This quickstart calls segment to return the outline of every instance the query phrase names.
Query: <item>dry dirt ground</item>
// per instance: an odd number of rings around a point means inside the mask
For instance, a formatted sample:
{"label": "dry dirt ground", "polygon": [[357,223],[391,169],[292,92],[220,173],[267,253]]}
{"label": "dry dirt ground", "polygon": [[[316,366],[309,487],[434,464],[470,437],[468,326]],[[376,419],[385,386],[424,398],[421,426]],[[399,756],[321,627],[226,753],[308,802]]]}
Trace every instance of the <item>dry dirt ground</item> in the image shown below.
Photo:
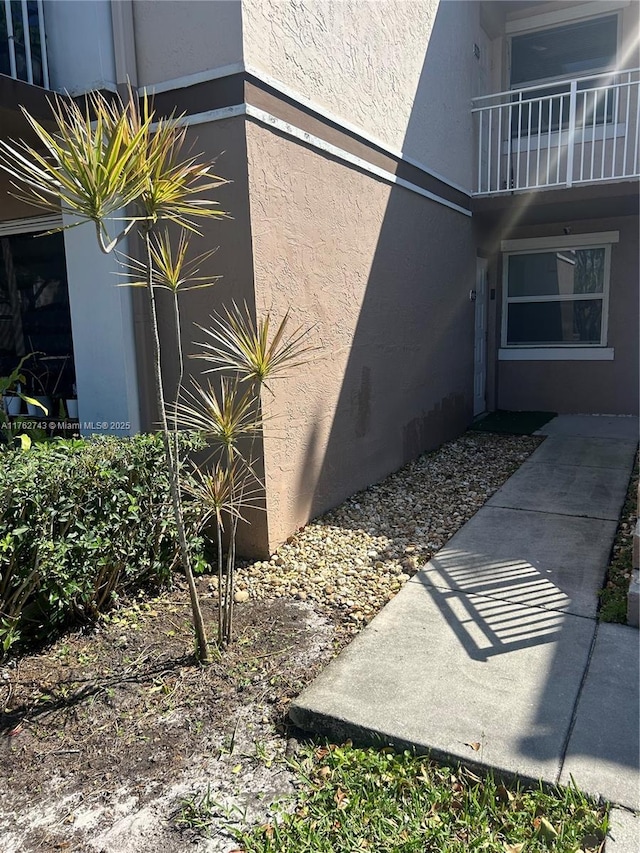
{"label": "dry dirt ground", "polygon": [[[227,818],[259,820],[272,799],[293,792],[291,777],[280,761],[287,745],[286,714],[288,701],[333,653],[334,626],[302,602],[252,602],[237,607],[236,640],[221,660],[204,669],[194,664],[188,608],[184,591],[178,590],[157,600],[127,607],[90,632],[67,636],[47,650],[12,663],[1,672],[3,713],[0,728],[0,850],[4,853],[29,853],[49,850],[164,853],[186,850],[229,850],[235,848],[224,828]],[[185,800],[195,793],[206,794],[208,785],[220,807],[220,831],[209,841],[176,826]],[[204,600],[205,616],[215,621],[215,603],[210,596]]]}
{"label": "dry dirt ground", "polygon": [[[48,648],[8,660],[0,668],[0,853],[31,853],[63,850],[72,853],[182,853],[186,850],[226,853],[237,848],[228,825],[267,820],[271,801],[295,792],[295,779],[282,760],[297,742],[285,719],[289,701],[400,587],[482,504],[538,445],[538,438],[468,434],[426,456],[312,524],[279,550],[270,563],[243,567],[238,588],[249,592],[249,600],[236,606],[235,642],[210,668],[195,665],[186,592],[179,587],[151,601],[143,597],[111,612],[96,626],[64,636]],[[215,816],[212,837],[204,838],[183,821],[194,798],[205,798],[209,817]],[[215,625],[217,608],[215,584],[206,576],[199,581],[207,623]]]}

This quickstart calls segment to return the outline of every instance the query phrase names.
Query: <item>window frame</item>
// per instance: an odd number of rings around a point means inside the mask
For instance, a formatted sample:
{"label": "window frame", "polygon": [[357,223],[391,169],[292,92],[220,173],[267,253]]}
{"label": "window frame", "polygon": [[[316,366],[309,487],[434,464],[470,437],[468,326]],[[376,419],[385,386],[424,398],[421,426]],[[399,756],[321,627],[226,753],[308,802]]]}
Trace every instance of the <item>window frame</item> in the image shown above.
{"label": "window frame", "polygon": [[[553,350],[560,351],[603,351],[607,349],[608,335],[609,301],[612,246],[619,241],[619,231],[556,237],[535,238],[502,241],[502,296],[501,339],[500,350],[505,353],[526,352],[540,351],[542,359]],[[567,251],[575,251],[581,249],[605,249],[603,290],[601,294],[583,294],[513,297],[508,296],[509,260],[510,256],[536,254]],[[509,304],[585,301],[584,300],[602,300],[601,330],[600,341],[596,343],[582,342],[540,342],[525,344],[507,342]]]}
{"label": "window frame", "polygon": [[[506,88],[511,91],[525,90],[529,88],[547,84],[568,82],[574,79],[587,79],[612,71],[616,68],[622,40],[622,6],[617,6],[612,3],[612,8],[606,12],[603,8],[597,12],[579,17],[572,17],[565,20],[549,21],[541,21],[539,25],[530,25],[534,18],[513,21],[507,33],[507,49]],[[550,77],[543,77],[517,84],[512,84],[512,42],[514,37],[561,28],[573,24],[578,24],[607,17],[612,17],[615,15],[617,19],[616,56],[613,66],[605,66],[593,69],[587,73],[558,75]],[[521,29],[516,25],[521,24],[525,25]]]}

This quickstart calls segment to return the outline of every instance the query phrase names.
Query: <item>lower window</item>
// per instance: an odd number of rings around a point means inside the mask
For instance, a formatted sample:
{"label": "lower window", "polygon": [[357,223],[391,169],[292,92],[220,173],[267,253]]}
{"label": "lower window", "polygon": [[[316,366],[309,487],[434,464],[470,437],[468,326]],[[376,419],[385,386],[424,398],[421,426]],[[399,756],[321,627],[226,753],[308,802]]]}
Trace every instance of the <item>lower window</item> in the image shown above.
{"label": "lower window", "polygon": [[576,248],[569,246],[511,253],[504,255],[504,289],[502,347],[587,346],[605,346],[607,341],[606,321],[611,247],[607,245]]}
{"label": "lower window", "polygon": [[38,233],[0,234],[0,376],[10,375],[23,356],[30,355],[23,368],[26,381],[24,392],[36,396],[44,396],[53,400],[75,398],[75,376],[70,312],[63,235],[59,233]]}

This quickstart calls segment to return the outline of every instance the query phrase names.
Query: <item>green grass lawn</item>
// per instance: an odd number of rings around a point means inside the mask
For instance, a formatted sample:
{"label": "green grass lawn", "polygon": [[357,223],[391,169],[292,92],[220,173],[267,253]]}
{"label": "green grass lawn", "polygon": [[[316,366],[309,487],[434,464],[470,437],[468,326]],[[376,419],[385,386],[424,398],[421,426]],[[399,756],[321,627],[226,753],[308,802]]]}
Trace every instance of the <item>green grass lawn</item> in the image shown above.
{"label": "green grass lawn", "polygon": [[490,776],[483,778],[467,769],[443,766],[408,752],[400,754],[387,749],[356,748],[348,743],[343,746],[306,746],[294,764],[301,783],[294,804],[283,804],[272,822],[237,836],[244,853],[315,853],[354,853],[359,850],[374,853],[463,853],[482,850],[488,853],[515,853],[600,851],[607,829],[606,808],[596,806],[575,789],[558,789],[548,793],[541,788],[505,787]]}
{"label": "green grass lawn", "polygon": [[637,499],[639,471],[637,456],[630,480],[624,505],[621,513],[604,586],[600,593],[600,602],[599,617],[602,621],[626,624],[627,618],[627,603],[632,567],[633,530],[637,513]]}

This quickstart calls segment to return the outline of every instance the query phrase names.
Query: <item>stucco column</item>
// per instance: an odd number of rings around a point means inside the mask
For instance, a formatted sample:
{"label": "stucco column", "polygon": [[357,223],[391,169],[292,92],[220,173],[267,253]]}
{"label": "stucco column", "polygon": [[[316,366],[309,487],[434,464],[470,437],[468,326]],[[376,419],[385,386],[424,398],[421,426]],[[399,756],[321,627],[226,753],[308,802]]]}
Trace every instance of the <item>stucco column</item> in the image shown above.
{"label": "stucco column", "polygon": [[[100,251],[92,224],[84,224],[64,232],[66,258],[80,424],[82,433],[98,432],[124,435],[139,432],[140,426],[135,350],[130,289],[116,286],[122,279],[116,275],[118,264],[114,254],[105,255]],[[125,240],[118,248],[122,253],[128,252]],[[65,226],[72,221],[69,217],[64,217]]]}

